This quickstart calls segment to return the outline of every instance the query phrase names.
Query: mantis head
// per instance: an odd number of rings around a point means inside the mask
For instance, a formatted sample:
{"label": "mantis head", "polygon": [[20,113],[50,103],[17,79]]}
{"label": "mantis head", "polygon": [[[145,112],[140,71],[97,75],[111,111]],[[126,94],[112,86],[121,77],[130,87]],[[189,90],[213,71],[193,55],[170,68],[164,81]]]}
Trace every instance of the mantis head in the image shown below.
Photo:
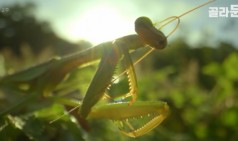
{"label": "mantis head", "polygon": [[167,37],[159,30],[154,27],[152,22],[149,18],[145,17],[140,17],[136,19],[135,24],[135,30],[140,38],[147,44],[156,49],[162,49],[166,47],[167,45]]}

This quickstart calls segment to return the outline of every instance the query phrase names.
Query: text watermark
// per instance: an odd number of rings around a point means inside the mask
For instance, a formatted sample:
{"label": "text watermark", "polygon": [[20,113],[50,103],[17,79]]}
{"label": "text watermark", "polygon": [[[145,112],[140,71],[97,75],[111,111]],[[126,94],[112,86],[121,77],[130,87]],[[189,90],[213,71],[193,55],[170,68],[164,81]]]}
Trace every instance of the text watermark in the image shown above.
{"label": "text watermark", "polygon": [[226,17],[238,18],[238,5],[230,5],[230,7],[209,7],[209,17],[214,18],[223,17],[228,18]]}

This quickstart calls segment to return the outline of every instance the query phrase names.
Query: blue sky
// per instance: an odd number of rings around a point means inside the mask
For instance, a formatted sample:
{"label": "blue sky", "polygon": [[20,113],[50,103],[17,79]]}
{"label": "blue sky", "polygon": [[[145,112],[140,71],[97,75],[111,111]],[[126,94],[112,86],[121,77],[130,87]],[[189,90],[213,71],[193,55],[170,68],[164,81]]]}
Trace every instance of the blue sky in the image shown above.
{"label": "blue sky", "polygon": [[[0,7],[7,4],[33,2],[37,5],[36,14],[37,18],[41,20],[46,20],[50,22],[55,32],[60,36],[72,42],[76,42],[82,39],[87,40],[95,44],[115,39],[119,37],[134,33],[134,23],[135,19],[141,16],[147,16],[154,22],[158,22],[170,16],[175,16],[183,13],[200,4],[207,2],[209,0],[67,0],[11,0],[0,0]],[[238,0],[218,0],[193,12],[181,18],[181,23],[179,28],[169,40],[172,40],[178,36],[182,36],[187,39],[188,43],[193,46],[199,45],[199,43],[204,42],[213,46],[220,41],[226,41],[238,45],[237,35],[238,35],[238,18],[209,18],[208,9],[210,7],[228,7],[232,4],[238,5]]]}

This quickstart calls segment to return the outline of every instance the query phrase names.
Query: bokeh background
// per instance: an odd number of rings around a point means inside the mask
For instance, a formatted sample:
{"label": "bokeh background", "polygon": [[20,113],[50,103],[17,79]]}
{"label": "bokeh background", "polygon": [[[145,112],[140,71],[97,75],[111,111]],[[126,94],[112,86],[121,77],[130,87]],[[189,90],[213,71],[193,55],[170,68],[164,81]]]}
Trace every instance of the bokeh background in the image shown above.
{"label": "bokeh background", "polygon": [[[136,66],[139,90],[138,95],[138,101],[150,101],[161,100],[169,103],[171,111],[170,116],[157,128],[144,136],[134,139],[129,138],[120,134],[116,126],[111,121],[97,120],[89,121],[89,125],[84,125],[70,114],[52,124],[48,122],[67,111],[68,107],[54,101],[50,101],[46,98],[34,101],[32,106],[39,107],[32,111],[20,111],[2,115],[0,121],[0,140],[118,140],[171,140],[175,141],[206,140],[221,140],[234,141],[238,140],[238,107],[237,102],[238,72],[238,39],[238,17],[227,17],[209,18],[209,7],[228,7],[232,5],[238,5],[237,0],[218,0],[181,18],[181,23],[178,29],[169,39],[168,47],[161,51],[154,52]],[[155,23],[171,16],[179,15],[202,3],[207,0],[168,0],[144,0],[132,1],[122,0],[118,1],[106,0],[94,0],[69,1],[59,0],[55,1],[9,0],[5,1],[0,0],[0,78],[48,60],[55,56],[62,56],[83,50],[103,42],[109,41],[125,35],[134,34],[134,20],[141,16],[147,16]],[[70,77],[53,92],[66,98],[70,97],[79,100],[83,97],[98,65],[94,65],[89,67],[77,69],[70,73]],[[14,99],[14,93],[7,92],[0,86],[0,112],[13,104],[6,100]],[[122,81],[115,89],[124,89],[126,81]]]}

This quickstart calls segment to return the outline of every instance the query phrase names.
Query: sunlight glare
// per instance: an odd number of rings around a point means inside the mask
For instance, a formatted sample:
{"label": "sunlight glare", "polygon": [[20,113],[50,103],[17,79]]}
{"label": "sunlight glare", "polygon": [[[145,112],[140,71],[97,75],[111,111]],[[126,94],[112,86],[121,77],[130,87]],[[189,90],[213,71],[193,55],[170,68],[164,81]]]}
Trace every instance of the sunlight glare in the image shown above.
{"label": "sunlight glare", "polygon": [[73,22],[69,27],[70,38],[74,40],[79,40],[81,39],[86,40],[92,42],[93,45],[98,44],[107,41],[113,40],[119,37],[124,36],[133,31],[133,22],[126,20],[126,18],[122,15],[117,12],[115,8],[107,6],[98,6],[94,8],[88,11],[87,11],[80,16],[78,20],[73,21]]}

